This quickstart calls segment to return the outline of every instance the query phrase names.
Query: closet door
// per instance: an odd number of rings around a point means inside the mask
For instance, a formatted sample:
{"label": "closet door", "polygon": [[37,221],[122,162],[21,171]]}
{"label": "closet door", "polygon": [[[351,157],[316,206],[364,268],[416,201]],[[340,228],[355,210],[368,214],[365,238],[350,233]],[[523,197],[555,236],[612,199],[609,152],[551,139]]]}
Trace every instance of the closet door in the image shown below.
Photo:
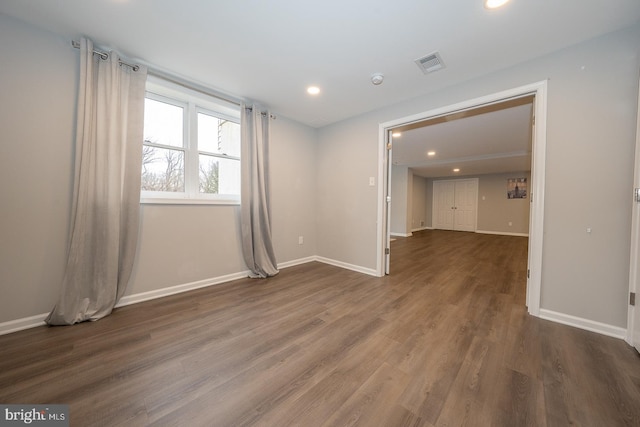
{"label": "closet door", "polygon": [[438,229],[475,232],[477,220],[477,208],[478,178],[470,179],[433,181],[433,228]]}
{"label": "closet door", "polygon": [[455,183],[452,181],[433,181],[433,227],[437,229],[454,230],[455,200]]}
{"label": "closet door", "polygon": [[455,181],[455,201],[454,230],[463,231],[476,231],[477,205],[478,179],[469,179],[465,180]]}

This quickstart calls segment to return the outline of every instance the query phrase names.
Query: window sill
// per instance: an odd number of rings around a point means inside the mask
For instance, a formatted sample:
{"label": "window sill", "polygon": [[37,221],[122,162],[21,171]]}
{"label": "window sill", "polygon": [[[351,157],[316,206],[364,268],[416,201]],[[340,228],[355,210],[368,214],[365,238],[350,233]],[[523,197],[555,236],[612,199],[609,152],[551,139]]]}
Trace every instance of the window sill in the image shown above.
{"label": "window sill", "polygon": [[227,205],[240,205],[240,200],[231,198],[227,199],[199,199],[177,198],[154,198],[144,197],[140,199],[140,204],[155,205]]}

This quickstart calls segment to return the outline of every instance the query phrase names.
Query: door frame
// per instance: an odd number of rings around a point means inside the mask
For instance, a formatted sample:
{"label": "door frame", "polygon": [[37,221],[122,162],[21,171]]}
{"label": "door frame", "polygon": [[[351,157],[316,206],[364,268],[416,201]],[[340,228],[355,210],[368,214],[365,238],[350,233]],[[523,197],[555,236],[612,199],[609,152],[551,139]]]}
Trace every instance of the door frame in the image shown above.
{"label": "door frame", "polygon": [[[629,293],[636,293],[636,299],[639,290],[640,272],[640,200],[636,199],[637,195],[634,196],[632,204],[632,213],[630,257],[629,288]],[[628,305],[627,328],[625,340],[629,345],[633,346],[640,351],[640,329],[640,311],[637,307],[640,307],[640,300],[636,300],[636,306]],[[633,189],[640,188],[640,86],[639,84],[638,105],[636,136],[634,174]]]}
{"label": "door frame", "polygon": [[[415,114],[379,124],[378,177],[378,182],[386,182],[388,166],[387,139],[388,132],[393,128],[500,102],[511,99],[534,95],[534,109],[535,115],[532,146],[532,183],[530,193],[530,213],[527,292],[526,296],[528,311],[531,315],[539,316],[542,274],[542,263],[544,212],[545,169],[546,150],[547,94],[547,79],[539,82],[526,85]],[[386,225],[387,217],[386,202],[388,194],[386,185],[378,185],[377,250],[376,275],[381,276],[385,275],[385,267],[388,257],[385,253],[386,244],[390,231]]]}

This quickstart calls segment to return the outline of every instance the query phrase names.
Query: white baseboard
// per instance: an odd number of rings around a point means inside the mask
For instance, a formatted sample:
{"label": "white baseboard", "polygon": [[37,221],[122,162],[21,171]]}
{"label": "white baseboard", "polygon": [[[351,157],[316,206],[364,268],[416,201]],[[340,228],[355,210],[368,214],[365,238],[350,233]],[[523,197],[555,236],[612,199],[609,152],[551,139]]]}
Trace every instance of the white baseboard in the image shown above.
{"label": "white baseboard", "polygon": [[[116,306],[116,308],[164,297],[193,290],[228,282],[248,277],[249,271],[241,272],[193,282],[126,296],[122,297]],[[46,325],[44,321],[49,313],[41,314],[6,322],[0,323],[0,335],[8,334],[35,327]],[[278,264],[278,268],[286,268],[310,262],[317,261],[366,274],[376,276],[376,270],[366,268],[321,257],[312,256]]]}
{"label": "white baseboard", "polygon": [[426,230],[433,230],[433,227],[430,227],[425,226],[417,228],[411,230],[412,233]]}
{"label": "white baseboard", "polygon": [[122,297],[115,307],[116,308],[172,295],[202,288],[248,277],[249,272],[246,271],[193,282],[169,287],[151,291],[130,295]]}
{"label": "white baseboard", "polygon": [[45,320],[49,313],[45,313],[36,315],[20,319],[18,319],[6,322],[0,323],[0,335],[3,335],[35,327],[46,325]]}
{"label": "white baseboard", "polygon": [[540,309],[540,318],[574,327],[608,336],[625,340],[627,329],[586,319],[545,309]]}
{"label": "white baseboard", "polygon": [[412,235],[412,233],[400,233],[390,232],[391,237],[392,236],[401,237],[411,237]]}
{"label": "white baseboard", "polygon": [[480,230],[476,230],[476,233],[482,234],[499,235],[511,236],[522,237],[529,237],[529,233],[512,233],[508,232],[492,231]]}
{"label": "white baseboard", "polygon": [[335,266],[350,270],[369,275],[376,277],[378,277],[376,270],[343,262],[322,257],[315,257],[316,261]]}
{"label": "white baseboard", "polygon": [[317,261],[317,257],[315,256],[311,256],[303,258],[302,258],[285,262],[281,263],[278,263],[278,267],[279,269],[291,267],[298,265],[304,264],[310,262]]}
{"label": "white baseboard", "polygon": [[[236,273],[203,280],[136,294],[123,296],[114,308],[116,308],[151,300],[206,287],[248,277],[249,271]],[[49,313],[41,314],[11,321],[0,323],[0,335],[7,334],[35,327],[46,325],[44,321]]]}

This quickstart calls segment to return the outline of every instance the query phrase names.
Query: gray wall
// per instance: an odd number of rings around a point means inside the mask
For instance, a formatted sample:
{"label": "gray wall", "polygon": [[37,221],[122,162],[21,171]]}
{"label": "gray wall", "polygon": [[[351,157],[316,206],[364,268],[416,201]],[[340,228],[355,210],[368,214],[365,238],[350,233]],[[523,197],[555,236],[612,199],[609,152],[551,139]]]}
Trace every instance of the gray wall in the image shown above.
{"label": "gray wall", "polygon": [[[75,106],[79,51],[72,48],[69,41],[0,14],[0,77],[2,142],[0,146],[0,212],[2,220],[0,224],[0,323],[46,313],[53,307],[59,290],[65,261],[72,189]],[[125,295],[131,295],[245,271],[239,244],[238,206],[184,205],[146,205],[142,206],[138,251],[133,276]],[[279,116],[272,124],[272,143],[270,147],[274,249],[279,263],[305,258],[316,254],[316,158],[317,130]],[[304,236],[304,245],[298,245],[298,236]]]}
{"label": "gray wall", "polygon": [[391,195],[391,235],[408,236],[414,231],[420,230],[427,227],[427,195],[429,194],[427,190],[427,179],[413,174],[412,170],[405,166],[392,166]]}
{"label": "gray wall", "polygon": [[378,186],[368,186],[369,177],[378,177],[378,122],[369,115],[365,115],[319,129],[318,134],[319,141],[317,155],[317,228],[317,248],[319,256],[372,270],[376,269]]}
{"label": "gray wall", "polygon": [[427,199],[431,194],[428,189],[428,182],[426,178],[417,175],[413,175],[413,190],[412,195],[413,205],[411,221],[411,231],[414,231],[424,229],[430,225],[431,220],[428,216],[427,209],[428,203]]}
{"label": "gray wall", "polygon": [[412,176],[407,166],[397,166],[393,165],[391,169],[391,202],[390,215],[391,219],[390,224],[390,233],[394,235],[406,236],[412,231],[408,228],[410,213],[411,212],[409,208],[412,197],[410,190],[409,182]]}
{"label": "gray wall", "polygon": [[[477,231],[484,231],[502,233],[529,234],[529,222],[531,177],[529,172],[514,173],[479,176],[478,203],[478,214]],[[507,199],[507,180],[511,178],[520,178],[527,177],[527,197],[523,199]]]}
{"label": "gray wall", "polygon": [[[331,175],[319,182],[318,219],[318,252],[324,256],[374,269],[376,265],[376,232],[377,198],[366,185],[367,177],[376,175],[378,163],[378,124],[387,122],[486,95],[548,79],[548,111],[544,232],[544,250],[542,268],[541,308],[621,327],[626,327],[630,233],[630,193],[632,185],[638,84],[640,25],[610,34],[502,71],[434,93],[375,111],[320,129],[318,151],[320,176]],[[584,231],[589,227],[594,231],[589,235]]]}
{"label": "gray wall", "polygon": [[78,58],[66,41],[22,25],[0,14],[0,136],[0,242],[0,322],[36,315],[50,310],[56,299],[63,271],[67,246],[73,171],[73,144]]}

